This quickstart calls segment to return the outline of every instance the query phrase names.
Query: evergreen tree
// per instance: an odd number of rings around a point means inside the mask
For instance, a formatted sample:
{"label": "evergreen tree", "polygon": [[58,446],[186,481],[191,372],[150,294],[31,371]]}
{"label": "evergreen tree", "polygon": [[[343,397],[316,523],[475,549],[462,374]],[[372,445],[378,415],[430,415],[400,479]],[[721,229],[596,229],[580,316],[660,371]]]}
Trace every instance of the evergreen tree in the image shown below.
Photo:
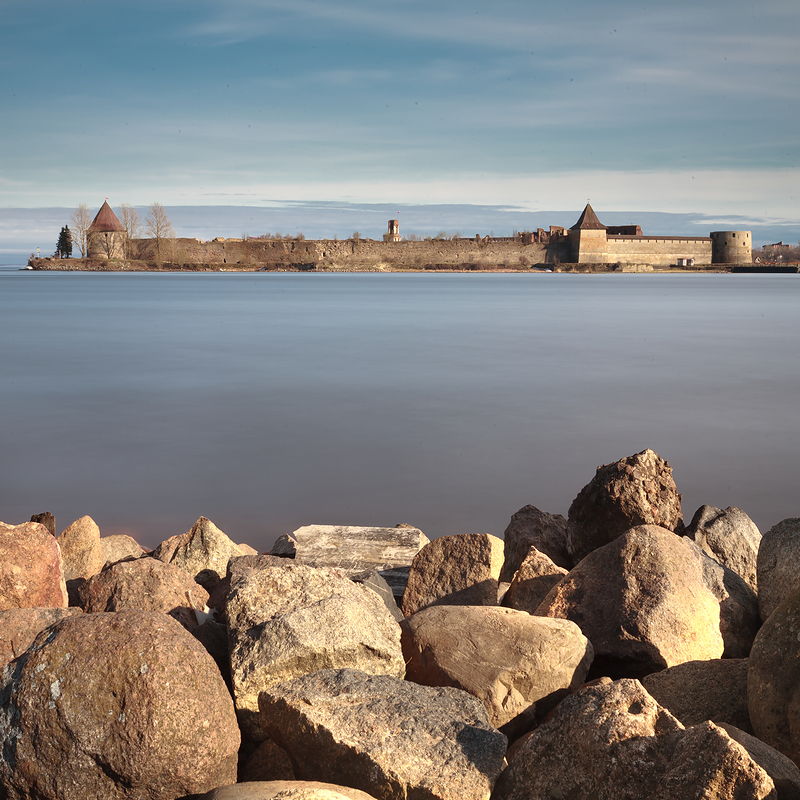
{"label": "evergreen tree", "polygon": [[56,255],[60,258],[71,258],[73,249],[72,234],[68,226],[63,226],[60,232],[56,250]]}

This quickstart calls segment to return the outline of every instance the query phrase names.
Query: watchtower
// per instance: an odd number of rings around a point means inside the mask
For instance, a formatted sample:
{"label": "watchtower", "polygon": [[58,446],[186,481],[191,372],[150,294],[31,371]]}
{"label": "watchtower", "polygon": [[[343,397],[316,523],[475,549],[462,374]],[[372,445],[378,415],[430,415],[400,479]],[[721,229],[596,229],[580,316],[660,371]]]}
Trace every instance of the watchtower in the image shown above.
{"label": "watchtower", "polygon": [[577,222],[568,231],[570,259],[575,263],[599,263],[606,261],[607,241],[607,227],[600,222],[591,205],[587,203]]}
{"label": "watchtower", "polygon": [[91,258],[108,259],[125,258],[126,231],[106,200],[101,207],[94,219],[87,232],[87,256]]}
{"label": "watchtower", "polygon": [[717,231],[710,234],[712,247],[712,264],[752,264],[752,235],[750,231]]}
{"label": "watchtower", "polygon": [[389,242],[401,242],[401,237],[399,231],[399,220],[395,219],[389,219],[388,224],[387,232],[384,236],[384,241]]}

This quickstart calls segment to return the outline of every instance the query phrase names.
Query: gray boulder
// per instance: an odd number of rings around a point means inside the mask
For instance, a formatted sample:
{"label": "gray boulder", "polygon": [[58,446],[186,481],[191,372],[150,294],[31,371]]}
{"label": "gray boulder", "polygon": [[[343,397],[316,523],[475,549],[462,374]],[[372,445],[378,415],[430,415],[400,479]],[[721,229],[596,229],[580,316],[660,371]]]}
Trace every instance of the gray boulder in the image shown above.
{"label": "gray boulder", "polygon": [[800,518],[788,518],[773,526],[762,538],[757,559],[758,599],[761,619],[766,620],[783,600],[796,591],[800,585]]}
{"label": "gray boulder", "polygon": [[504,553],[505,558],[500,577],[501,581],[510,582],[532,547],[545,554],[557,565],[567,569],[573,565],[567,549],[567,521],[563,516],[546,513],[531,505],[527,505],[513,514],[503,536],[505,544]]}
{"label": "gray boulder", "polygon": [[366,791],[379,800],[487,800],[503,764],[507,739],[489,725],[483,705],[473,696],[454,688],[432,688],[386,676],[369,675],[351,670],[324,670],[266,690],[260,697],[261,718],[268,734],[286,749],[296,767],[298,779],[327,780]]}

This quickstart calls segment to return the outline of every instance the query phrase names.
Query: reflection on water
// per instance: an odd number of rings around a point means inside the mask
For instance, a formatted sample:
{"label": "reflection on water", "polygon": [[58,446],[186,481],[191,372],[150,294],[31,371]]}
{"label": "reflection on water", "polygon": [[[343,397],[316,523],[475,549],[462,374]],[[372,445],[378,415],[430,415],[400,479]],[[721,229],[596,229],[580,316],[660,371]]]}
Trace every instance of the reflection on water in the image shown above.
{"label": "reflection on water", "polygon": [[511,513],[527,502],[565,514],[571,500],[600,464],[651,446],[672,462],[688,518],[700,503],[742,506],[764,529],[785,516],[800,515],[796,487],[800,448],[796,401],[800,394],[798,276],[664,275],[525,275],[105,274],[1,272],[0,277],[0,459],[0,518],[14,523],[42,510],[53,510],[61,525],[86,512],[94,516],[106,533],[130,531],[148,545],[187,528],[204,513],[237,540],[266,548],[276,535],[307,523],[391,524],[410,521],[430,534],[485,531],[501,534]]}

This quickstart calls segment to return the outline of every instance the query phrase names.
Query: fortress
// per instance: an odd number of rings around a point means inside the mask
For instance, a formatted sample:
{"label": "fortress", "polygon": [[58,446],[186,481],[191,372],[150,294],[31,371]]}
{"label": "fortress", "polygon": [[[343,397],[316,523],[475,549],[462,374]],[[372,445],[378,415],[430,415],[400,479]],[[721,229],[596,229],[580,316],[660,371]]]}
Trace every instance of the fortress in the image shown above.
{"label": "fortress", "polygon": [[645,235],[639,225],[605,226],[588,203],[576,223],[569,229],[558,226],[517,234],[511,237],[438,238],[421,241],[403,241],[398,220],[390,220],[382,241],[358,238],[343,240],[319,240],[262,238],[201,240],[185,238],[169,239],[161,257],[157,259],[152,239],[127,239],[124,228],[106,201],[99,211],[88,232],[88,257],[97,261],[115,261],[126,257],[132,261],[159,261],[175,268],[200,269],[411,269],[428,268],[475,269],[524,268],[536,265],[597,265],[609,269],[634,265],[653,267],[723,265],[744,265],[752,263],[752,237],[750,231],[715,231],[706,237]]}

